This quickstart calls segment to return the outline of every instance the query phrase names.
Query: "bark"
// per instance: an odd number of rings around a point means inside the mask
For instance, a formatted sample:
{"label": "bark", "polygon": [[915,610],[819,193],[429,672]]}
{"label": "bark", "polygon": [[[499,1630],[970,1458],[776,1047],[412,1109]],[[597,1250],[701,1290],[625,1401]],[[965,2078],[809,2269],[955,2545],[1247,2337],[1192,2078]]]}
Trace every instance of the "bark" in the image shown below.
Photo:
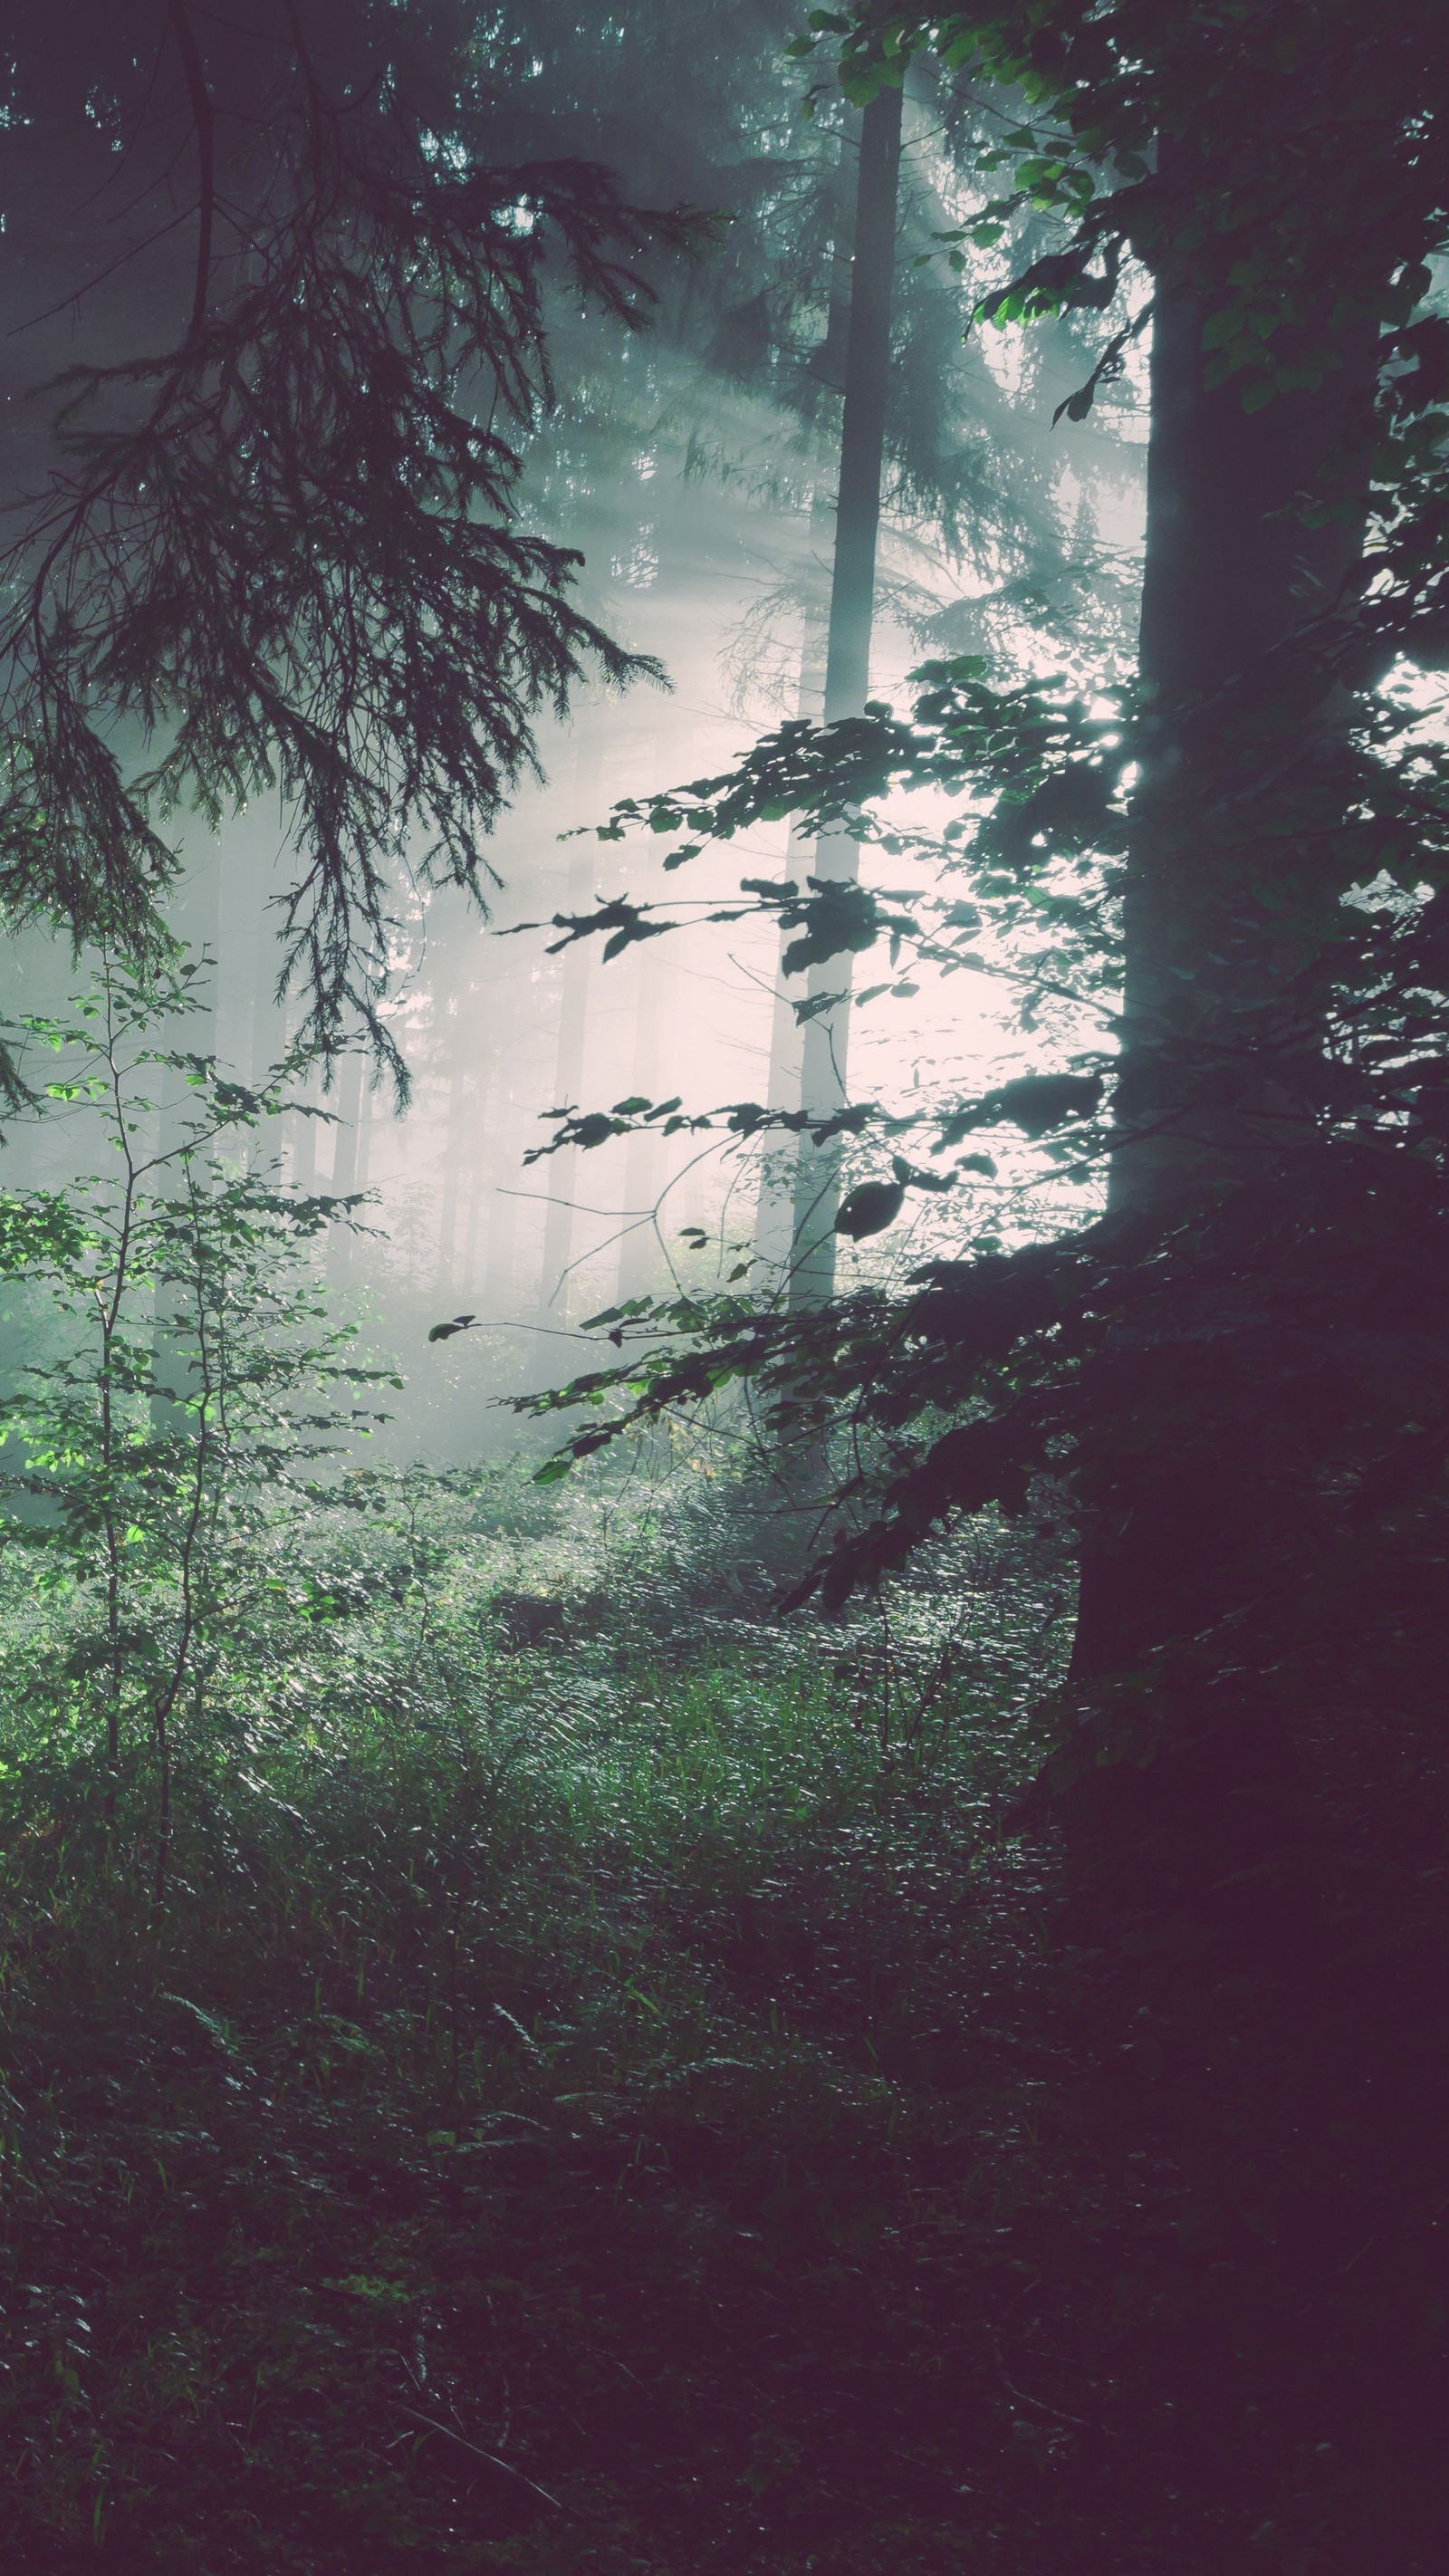
{"label": "bark", "polygon": [[462,1024],[454,1016],[440,1180],[436,1293],[440,1301],[449,1297],[455,1286],[455,1256],[459,1197],[467,1138],[464,1107],[466,1087]]}
{"label": "bark", "polygon": [[[1157,280],[1140,668],[1151,716],[1150,746],[1135,804],[1125,908],[1124,1032],[1110,1203],[1168,1219],[1266,1176],[1305,1136],[1303,1113],[1268,1067],[1274,1043],[1293,1025],[1302,978],[1331,933],[1338,888],[1319,881],[1311,806],[1322,793],[1346,710],[1312,673],[1301,643],[1306,624],[1332,607],[1362,546],[1362,523],[1306,527],[1294,506],[1368,389],[1372,341],[1345,342],[1336,395],[1291,395],[1245,413],[1239,381],[1203,389],[1202,304],[1167,277]],[[1219,1335],[1186,1365],[1182,1354],[1143,1355],[1135,1419],[1116,1424],[1094,1468],[1093,1529],[1085,1549],[1073,1672],[1082,1681],[1139,1668],[1154,1648],[1198,1635],[1261,1588],[1306,1507],[1306,1487],[1276,1442],[1270,1411],[1230,1336]]]}
{"label": "bark", "polygon": [[485,1122],[493,1104],[502,1066],[498,1046],[491,1042],[479,1063],[472,1118],[473,1140],[468,1164],[466,1188],[466,1225],[458,1277],[459,1305],[466,1305],[476,1297],[479,1237],[488,1187],[487,1161],[485,1147]]}
{"label": "bark", "polygon": [[[880,505],[899,185],[902,93],[886,88],[867,107],[862,120],[851,285],[840,468],[824,695],[824,719],[827,725],[861,713],[867,700]],[[821,1147],[803,1140],[796,1172],[789,1296],[796,1309],[822,1305],[833,1293],[835,1266],[834,1218],[840,1202],[841,1156],[838,1141]],[[838,957],[810,970],[805,999],[818,1006],[803,1025],[801,1103],[813,1115],[827,1115],[845,1100],[850,999],[850,960]],[[812,873],[820,878],[851,879],[859,870],[859,844],[845,828],[837,828],[819,837]]]}
{"label": "bark", "polygon": [[[320,1107],[322,1100],[321,1075],[314,1064],[288,1086],[289,1094],[300,1105],[286,1116],[283,1123],[284,1141],[289,1153],[291,1187],[300,1195],[312,1194],[317,1188],[318,1166],[318,1141],[321,1123],[316,1117],[304,1114],[302,1104]],[[294,999],[288,1014],[294,1029],[300,1027],[305,1006]]]}
{"label": "bark", "polygon": [[244,880],[246,907],[252,921],[254,940],[248,1056],[251,1083],[260,1089],[284,1055],[287,1041],[287,1008],[277,1000],[276,987],[282,960],[276,917],[270,910],[287,833],[279,809],[268,811],[259,802],[227,823],[225,844],[228,872],[240,872]]}
{"label": "bark", "polygon": [[[1324,934],[1323,896],[1292,826],[1301,819],[1305,764],[1331,749],[1344,709],[1325,695],[1295,704],[1296,670],[1280,651],[1307,622],[1332,607],[1363,545],[1362,521],[1307,528],[1293,507],[1342,422],[1344,402],[1291,394],[1247,414],[1237,382],[1202,390],[1202,304],[1169,285],[1159,286],[1152,358],[1146,554],[1140,632],[1140,675],[1152,714],[1152,746],[1137,800],[1125,918],[1124,1058],[1118,1111],[1124,1135],[1113,1166],[1113,1205],[1158,1205],[1211,1176],[1230,1177],[1282,1142],[1250,1062]],[[1348,399],[1363,386],[1372,346],[1351,348]]]}

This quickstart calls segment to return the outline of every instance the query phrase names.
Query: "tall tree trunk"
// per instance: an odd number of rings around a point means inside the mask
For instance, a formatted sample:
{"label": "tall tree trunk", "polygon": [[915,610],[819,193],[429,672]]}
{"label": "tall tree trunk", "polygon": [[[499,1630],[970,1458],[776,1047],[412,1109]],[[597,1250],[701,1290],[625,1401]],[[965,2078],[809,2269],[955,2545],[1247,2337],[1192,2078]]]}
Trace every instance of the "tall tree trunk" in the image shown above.
{"label": "tall tree trunk", "polygon": [[[577,1150],[570,1148],[549,1159],[540,1292],[540,1316],[549,1325],[566,1326],[573,1284],[569,1274],[574,1238],[574,1202],[579,1178]],[[560,981],[560,1011],[552,1106],[578,1108],[581,1096],[590,982],[591,943],[580,938],[563,951]],[[580,745],[573,776],[581,825],[595,821],[595,807],[601,804],[604,767],[601,746],[595,741]],[[577,915],[586,909],[594,884],[594,857],[588,840],[577,845],[567,876],[566,910]]]}
{"label": "tall tree trunk", "polygon": [[439,1197],[436,1293],[440,1301],[449,1298],[455,1287],[455,1259],[460,1186],[469,1129],[465,1111],[466,1073],[463,1048],[465,1022],[460,1012],[453,1016]]}
{"label": "tall tree trunk", "polygon": [[281,963],[281,950],[267,912],[273,873],[258,850],[252,895],[255,920],[255,944],[250,1021],[250,1078],[254,1087],[261,1086],[286,1049],[285,1010],[276,1000],[276,985]]}
{"label": "tall tree trunk", "polygon": [[[283,1120],[283,1134],[289,1160],[290,1186],[300,1195],[309,1195],[316,1191],[318,1171],[318,1136],[322,1131],[320,1119],[305,1113],[304,1108],[322,1105],[322,1078],[315,1063],[288,1085],[289,1096],[299,1104]],[[286,1015],[294,1031],[300,1027],[304,1005],[295,999]]]}
{"label": "tall tree trunk", "polygon": [[354,1191],[362,1192],[368,1187],[371,1147],[377,1090],[376,1079],[363,1079],[358,1107],[354,1170],[352,1184]]}
{"label": "tall tree trunk", "polygon": [[[490,1094],[484,1189],[487,1198],[485,1259],[481,1303],[486,1322],[508,1321],[517,1283],[520,1192],[528,1191],[529,1177],[521,1162],[524,1144],[533,1142],[539,1130],[526,1123],[537,1100],[536,1070],[523,1053],[537,1003],[534,978],[506,975],[492,987],[496,1069]],[[536,1292],[530,1282],[530,1305]]]}
{"label": "tall tree trunk", "polygon": [[472,1145],[468,1164],[466,1188],[466,1227],[458,1281],[461,1304],[466,1304],[476,1296],[480,1228],[489,1186],[486,1123],[501,1076],[501,1053],[496,1041],[491,1039],[481,1058],[473,1104]]}
{"label": "tall tree trunk", "polygon": [[[648,1294],[658,1286],[662,1257],[653,1212],[664,1182],[664,1143],[657,1129],[638,1128],[629,1138],[625,1156],[624,1197],[626,1228],[620,1248],[619,1295],[621,1300]],[[650,942],[641,949],[637,971],[635,1042],[629,1086],[632,1095],[654,1100],[659,1095],[665,1050],[665,1024],[669,986],[668,969]]]}
{"label": "tall tree trunk", "polygon": [[[792,1248],[795,1170],[799,1154],[794,1138],[782,1137],[768,1143],[762,1159],[755,1228],[755,1256],[762,1267],[761,1286],[771,1290],[788,1272]],[[766,1106],[776,1110],[796,1110],[801,1103],[802,1041],[789,980],[783,972],[783,956],[791,934],[782,934],[773,995]],[[800,718],[813,723],[823,719],[828,614],[824,598],[810,597],[805,605],[797,709]],[[814,841],[794,826],[789,835],[785,873],[798,881],[814,864]],[[810,509],[812,534],[823,533],[831,513],[818,485]]]}
{"label": "tall tree trunk", "polygon": [[[867,700],[883,458],[899,186],[902,92],[888,87],[873,98],[862,117],[835,540],[825,675],[824,720],[827,725],[861,713]],[[835,1221],[840,1199],[841,1151],[838,1139],[821,1147],[803,1139],[795,1179],[789,1298],[796,1309],[822,1305],[834,1291]],[[846,1097],[850,961],[840,956],[810,969],[805,999],[818,1006],[803,1023],[801,1103],[812,1115],[828,1116]],[[859,845],[848,829],[836,828],[819,837],[812,874],[822,879],[851,880],[859,871]]]}
{"label": "tall tree trunk", "polygon": [[[1124,1036],[1110,1205],[1164,1217],[1264,1176],[1303,1127],[1264,1069],[1263,1046],[1293,1007],[1293,983],[1331,935],[1337,895],[1316,883],[1307,800],[1343,723],[1343,703],[1303,682],[1303,662],[1282,649],[1305,622],[1332,606],[1362,546],[1362,523],[1307,527],[1293,506],[1368,392],[1372,336],[1344,343],[1338,396],[1291,394],[1246,413],[1238,381],[1204,390],[1201,302],[1167,275],[1157,280],[1140,661],[1152,737],[1135,803],[1125,909]],[[1082,1681],[1137,1668],[1154,1647],[1198,1634],[1248,1595],[1284,1530],[1288,1504],[1269,1414],[1221,1333],[1191,1360],[1164,1352],[1141,1396],[1157,1428],[1144,1446],[1139,1425],[1123,1423],[1098,1462],[1092,1532],[1085,1553],[1073,1670]]]}
{"label": "tall tree trunk", "polygon": [[[357,1162],[364,1087],[362,1056],[354,1052],[344,1057],[338,1078],[336,1104],[338,1123],[331,1131],[334,1139],[330,1194],[341,1198],[352,1194],[357,1188]],[[329,1230],[327,1249],[327,1273],[330,1284],[339,1288],[347,1282],[352,1266],[353,1238],[345,1223],[336,1221]]]}
{"label": "tall tree trunk", "polygon": [[[829,586],[822,567],[834,520],[827,484],[818,480],[812,492],[810,515],[811,566],[804,610],[797,703],[798,717],[813,723],[823,721],[829,627]],[[788,1276],[792,1249],[797,1140],[784,1136],[767,1145],[762,1157],[755,1230],[755,1249],[761,1289],[772,1291]],[[845,163],[846,153],[859,151],[859,136],[848,132],[835,178],[835,221],[825,339],[810,360],[810,372],[836,398],[844,393],[850,322],[852,268]],[[791,934],[781,934],[775,975],[766,1096],[769,1109],[797,1110],[801,1104],[802,1038],[783,958]],[[794,824],[789,835],[785,873],[798,880],[812,865],[814,842]]]}
{"label": "tall tree trunk", "polygon": [[[195,1007],[164,1026],[162,1043],[179,1052],[204,1056],[215,1053],[217,1029],[218,960],[221,878],[219,841],[210,835],[189,859],[180,888],[170,907],[170,928],[188,945],[189,961],[200,969],[190,989]],[[186,1300],[173,1289],[156,1289],[152,1344],[152,1368],[157,1390],[150,1400],[151,1427],[159,1435],[187,1427],[191,1419],[178,1399],[188,1395],[193,1342],[188,1327]],[[182,1071],[168,1067],[164,1071],[158,1121],[158,1151],[172,1155],[184,1142],[202,1104]],[[182,1193],[180,1165],[169,1162],[155,1175],[162,1198]]]}
{"label": "tall tree trunk", "polygon": [[[277,869],[278,850],[283,838],[280,820],[265,830],[259,820],[242,841],[242,864],[250,881],[247,890],[255,934],[247,1059],[251,1085],[260,1091],[285,1054],[287,1011],[275,995],[282,954],[268,908]],[[286,1126],[271,1122],[254,1132],[248,1147],[248,1160],[254,1167],[271,1168],[277,1163]],[[229,835],[229,863],[236,864]],[[251,826],[250,813],[243,821]]]}
{"label": "tall tree trunk", "polygon": [[[540,1309],[547,1319],[560,1325],[567,1324],[572,1285],[569,1273],[574,1237],[574,1195],[578,1182],[578,1154],[571,1147],[552,1157],[547,1167],[549,1179],[540,1288]],[[581,1095],[590,977],[590,946],[580,939],[564,951],[560,981],[560,1014],[552,1106],[577,1109]],[[582,856],[571,863],[567,884],[567,910],[576,914],[584,912],[592,889],[593,873],[590,857]]]}
{"label": "tall tree trunk", "polygon": [[[512,1302],[515,1277],[518,1224],[517,1166],[520,1158],[515,1148],[511,1153],[503,1146],[495,1157],[495,1168],[507,1174],[507,1181],[495,1181],[491,1193],[482,1310],[487,1323],[510,1321],[507,1311]],[[506,1138],[516,1139],[517,1081],[512,1076],[500,1090],[497,1106]]]}

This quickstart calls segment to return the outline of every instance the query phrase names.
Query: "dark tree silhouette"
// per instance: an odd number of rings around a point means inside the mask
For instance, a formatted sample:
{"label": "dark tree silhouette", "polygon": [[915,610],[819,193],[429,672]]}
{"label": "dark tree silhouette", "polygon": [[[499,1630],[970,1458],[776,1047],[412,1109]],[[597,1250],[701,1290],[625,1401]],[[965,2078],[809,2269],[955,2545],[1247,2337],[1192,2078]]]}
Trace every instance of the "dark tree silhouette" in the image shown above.
{"label": "dark tree silhouette", "polygon": [[[489,874],[480,845],[515,781],[535,767],[534,718],[563,708],[586,668],[621,682],[645,670],[569,600],[578,554],[521,523],[516,506],[522,444],[551,398],[544,309],[551,279],[636,328],[651,301],[636,255],[686,238],[685,220],[631,209],[607,172],[579,161],[492,165],[470,135],[466,84],[426,10],[345,12],[283,0],[247,42],[181,0],[102,15],[92,58],[74,25],[28,10],[16,32],[8,138],[22,219],[35,174],[26,139],[37,121],[87,169],[96,95],[138,180],[148,293],[141,352],[74,364],[52,379],[48,470],[5,555],[0,684],[7,748],[0,798],[0,894],[13,920],[40,915],[143,956],[163,937],[160,901],[176,870],[167,821],[186,804],[213,821],[266,790],[279,790],[292,818],[295,876],[286,900],[283,974],[306,985],[311,1036],[329,1051],[359,1019],[402,1083],[405,1071],[375,1007],[385,980],[389,870],[405,855],[421,878],[482,894]],[[117,333],[119,285],[80,266],[63,283]],[[162,220],[173,171],[194,193],[178,219]],[[180,275],[173,254],[176,227],[189,230],[195,257]],[[422,39],[427,78],[409,80],[413,41]]]}

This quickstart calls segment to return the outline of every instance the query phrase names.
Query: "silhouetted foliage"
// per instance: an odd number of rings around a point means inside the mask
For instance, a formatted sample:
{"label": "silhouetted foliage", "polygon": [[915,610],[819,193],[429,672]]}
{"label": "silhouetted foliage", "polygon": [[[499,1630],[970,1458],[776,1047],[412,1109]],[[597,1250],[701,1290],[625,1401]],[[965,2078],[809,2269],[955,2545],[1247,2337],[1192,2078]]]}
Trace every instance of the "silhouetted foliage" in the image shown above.
{"label": "silhouetted foliage", "polygon": [[[516,504],[522,445],[550,398],[544,301],[551,276],[632,329],[646,314],[651,291],[632,263],[648,244],[685,242],[687,222],[630,208],[607,172],[581,161],[492,166],[456,126],[428,130],[399,89],[384,21],[370,21],[372,98],[354,99],[309,40],[305,13],[279,11],[266,75],[237,103],[212,96],[209,22],[182,6],[155,13],[157,41],[181,54],[192,132],[178,148],[200,174],[190,320],[153,355],[70,368],[50,386],[60,461],[4,561],[10,603],[0,630],[7,750],[0,818],[0,894],[14,920],[36,913],[144,958],[157,952],[161,899],[176,867],[164,825],[185,804],[212,820],[272,789],[291,815],[298,874],[285,903],[283,977],[302,976],[316,1039],[329,1050],[359,1017],[401,1084],[406,1070],[375,1006],[385,978],[390,876],[406,853],[416,876],[481,895],[489,874],[480,844],[517,779],[536,767],[533,728],[541,709],[562,712],[586,668],[617,681],[653,672],[570,603],[578,553],[519,524]],[[17,123],[55,36],[29,26],[12,73]],[[117,108],[118,126],[147,145],[148,94]]]}

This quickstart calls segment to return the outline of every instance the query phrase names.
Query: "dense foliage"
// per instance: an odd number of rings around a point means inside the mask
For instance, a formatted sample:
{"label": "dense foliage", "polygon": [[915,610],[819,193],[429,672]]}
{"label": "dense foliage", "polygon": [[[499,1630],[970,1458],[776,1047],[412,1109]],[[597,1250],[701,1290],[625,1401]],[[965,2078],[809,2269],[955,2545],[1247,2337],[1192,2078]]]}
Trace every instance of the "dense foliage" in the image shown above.
{"label": "dense foliage", "polygon": [[[979,1558],[982,1618],[965,1638],[953,1572],[896,1631],[889,1665],[869,1629],[822,1669],[749,1616],[705,1613],[718,1573],[700,1547],[663,1550],[631,1512],[519,1539],[528,1489],[371,1480],[332,1516],[278,1517],[233,1574],[226,1647],[184,1738],[169,1906],[153,1912],[124,1858],[147,1807],[124,1795],[109,1867],[87,1744],[65,1726],[68,1605],[12,1606],[6,1732],[7,2369],[3,2416],[18,2564],[190,2562],[206,2568],[570,2564],[797,2565],[832,2534],[867,2566],[901,2534],[924,2566],[948,2564],[972,2468],[956,2446],[951,2407],[921,2414],[941,2304],[976,2265],[972,2203],[1023,2214],[1019,2248],[997,2234],[986,2270],[1005,2319],[1021,2249],[1068,2218],[1057,2148],[1035,2128],[1051,2043],[1017,2019],[1033,1980],[987,1820],[995,1782],[1018,1776],[1031,1643]],[[1055,2450],[1054,2385],[1011,2397],[1023,2359],[982,2320],[972,2364],[1007,2452],[983,2524],[1035,2496]],[[959,1730],[964,1693],[1001,1709],[1002,1739],[985,1755]],[[963,2117],[981,2127],[986,2159],[960,2193],[951,2141]],[[880,2459],[850,2459],[849,2426],[885,2406]],[[1037,1619],[1051,1618],[1060,1575],[1024,1568]],[[923,2310],[919,2263],[946,2261]]]}

